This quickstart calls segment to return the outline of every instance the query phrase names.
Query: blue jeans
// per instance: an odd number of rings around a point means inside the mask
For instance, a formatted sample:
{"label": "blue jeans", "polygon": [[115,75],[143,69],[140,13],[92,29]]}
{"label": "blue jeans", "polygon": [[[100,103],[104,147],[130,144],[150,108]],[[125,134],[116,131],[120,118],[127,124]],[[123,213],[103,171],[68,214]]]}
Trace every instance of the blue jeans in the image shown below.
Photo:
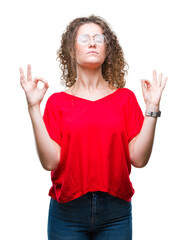
{"label": "blue jeans", "polygon": [[94,192],[89,192],[80,197],[68,202],[64,203],[59,203],[51,197],[49,209],[48,224],[48,240],[132,240],[132,207],[131,202],[128,202],[120,198],[115,197],[105,192],[98,191]]}

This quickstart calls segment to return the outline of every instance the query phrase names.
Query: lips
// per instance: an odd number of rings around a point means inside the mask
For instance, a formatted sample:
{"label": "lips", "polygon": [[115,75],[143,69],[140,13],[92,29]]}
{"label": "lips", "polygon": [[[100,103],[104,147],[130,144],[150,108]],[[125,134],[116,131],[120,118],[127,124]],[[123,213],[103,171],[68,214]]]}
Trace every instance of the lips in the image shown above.
{"label": "lips", "polygon": [[98,54],[98,52],[94,51],[89,51],[87,54],[93,53]]}

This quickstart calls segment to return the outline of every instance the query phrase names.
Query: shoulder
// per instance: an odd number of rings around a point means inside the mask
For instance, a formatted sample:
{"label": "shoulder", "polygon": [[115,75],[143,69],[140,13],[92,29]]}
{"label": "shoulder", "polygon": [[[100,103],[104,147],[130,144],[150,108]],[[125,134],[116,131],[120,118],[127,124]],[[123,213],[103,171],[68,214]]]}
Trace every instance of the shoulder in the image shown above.
{"label": "shoulder", "polygon": [[55,101],[56,101],[60,99],[61,95],[62,92],[56,92],[54,93],[53,93],[49,96],[48,101],[52,101],[50,102]]}
{"label": "shoulder", "polygon": [[52,107],[53,106],[55,107],[60,104],[57,103],[60,103],[61,97],[61,92],[54,92],[56,93],[52,93],[48,98],[46,102],[46,105],[51,106]]}
{"label": "shoulder", "polygon": [[121,90],[125,97],[126,96],[128,98],[136,97],[135,96],[135,95],[133,91],[125,87],[126,88],[121,88]]}
{"label": "shoulder", "polygon": [[122,97],[120,97],[124,100],[123,101],[126,105],[130,107],[134,106],[139,105],[137,98],[134,92],[131,90],[127,88],[122,88],[121,93],[122,91]]}

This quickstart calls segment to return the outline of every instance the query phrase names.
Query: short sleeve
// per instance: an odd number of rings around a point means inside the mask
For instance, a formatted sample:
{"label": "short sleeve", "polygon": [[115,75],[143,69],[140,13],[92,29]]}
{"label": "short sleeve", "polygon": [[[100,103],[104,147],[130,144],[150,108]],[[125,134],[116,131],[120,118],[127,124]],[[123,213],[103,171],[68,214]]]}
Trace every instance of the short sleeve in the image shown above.
{"label": "short sleeve", "polygon": [[128,143],[140,132],[143,124],[144,118],[143,114],[138,102],[134,93],[132,91],[131,93],[128,100],[127,115],[127,127]]}
{"label": "short sleeve", "polygon": [[46,128],[51,139],[53,140],[61,146],[61,136],[60,119],[60,113],[57,106],[58,106],[58,103],[56,97],[55,99],[55,95],[51,95],[48,99],[46,103],[45,110],[44,108],[43,120],[45,124]]}

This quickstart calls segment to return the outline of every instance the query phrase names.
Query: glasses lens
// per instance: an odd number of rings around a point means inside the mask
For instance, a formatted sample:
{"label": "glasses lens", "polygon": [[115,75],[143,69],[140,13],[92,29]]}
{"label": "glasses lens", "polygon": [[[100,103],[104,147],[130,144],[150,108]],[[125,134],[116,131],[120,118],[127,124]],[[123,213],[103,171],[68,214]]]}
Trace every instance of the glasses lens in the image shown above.
{"label": "glasses lens", "polygon": [[82,45],[84,45],[88,44],[89,40],[89,36],[85,34],[81,34],[83,35],[79,35],[77,39],[78,43]]}
{"label": "glasses lens", "polygon": [[103,44],[105,39],[104,35],[98,34],[95,36],[95,40],[96,44],[100,44],[99,45]]}
{"label": "glasses lens", "polygon": [[[87,45],[89,43],[90,39],[89,35],[85,34],[82,34],[78,36],[77,41],[80,45]],[[103,44],[105,40],[105,36],[101,34],[96,34],[94,38],[95,43],[99,45],[102,45]]]}

